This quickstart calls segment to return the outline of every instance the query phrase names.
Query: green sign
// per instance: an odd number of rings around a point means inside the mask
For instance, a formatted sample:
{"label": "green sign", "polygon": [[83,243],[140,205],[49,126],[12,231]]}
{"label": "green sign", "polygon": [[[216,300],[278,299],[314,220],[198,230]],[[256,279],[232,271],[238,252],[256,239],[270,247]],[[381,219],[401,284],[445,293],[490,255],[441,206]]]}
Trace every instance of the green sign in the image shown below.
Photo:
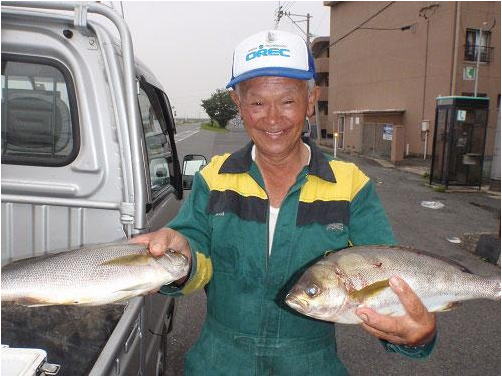
{"label": "green sign", "polygon": [[463,79],[466,80],[475,80],[476,74],[476,68],[472,66],[465,66],[464,68],[463,75]]}

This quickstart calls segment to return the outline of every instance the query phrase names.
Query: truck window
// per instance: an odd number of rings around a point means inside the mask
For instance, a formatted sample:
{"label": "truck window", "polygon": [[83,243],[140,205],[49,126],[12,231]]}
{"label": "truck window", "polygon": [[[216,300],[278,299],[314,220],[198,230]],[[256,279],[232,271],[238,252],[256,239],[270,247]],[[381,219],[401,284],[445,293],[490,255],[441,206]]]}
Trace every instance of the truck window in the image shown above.
{"label": "truck window", "polygon": [[8,54],[2,54],[1,131],[1,151],[3,164],[22,164],[52,166],[61,166],[69,164],[76,157],[79,147],[77,118],[73,83],[69,73],[63,65],[50,59],[25,57]]}
{"label": "truck window", "polygon": [[157,98],[154,91],[142,86],[139,91],[138,99],[143,128],[148,159],[151,187],[151,196],[154,202],[165,190],[170,188],[174,190],[171,179],[174,175],[172,149],[166,130],[166,124]]}

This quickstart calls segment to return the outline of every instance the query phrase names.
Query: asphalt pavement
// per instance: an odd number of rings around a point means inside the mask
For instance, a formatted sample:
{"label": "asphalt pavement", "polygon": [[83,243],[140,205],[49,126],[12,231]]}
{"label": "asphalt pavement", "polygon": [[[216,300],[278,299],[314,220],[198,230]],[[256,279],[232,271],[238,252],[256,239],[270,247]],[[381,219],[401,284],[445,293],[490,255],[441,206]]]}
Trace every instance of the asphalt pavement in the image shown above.
{"label": "asphalt pavement", "polygon": [[[457,192],[449,193],[437,192],[428,187],[424,178],[420,175],[376,162],[362,157],[339,154],[338,158],[356,163],[375,183],[399,244],[411,246],[455,260],[479,275],[500,275],[500,267],[486,262],[466,249],[464,244],[458,244],[448,241],[456,237],[463,241],[465,234],[498,233],[500,225],[500,194],[482,192],[468,193]],[[352,375],[501,375],[501,324],[500,301],[474,300],[463,304],[454,310],[437,314],[438,336],[436,348],[430,357],[424,360],[415,360],[385,351],[379,341],[362,330],[359,326],[347,325],[337,325],[337,340],[339,356]],[[168,354],[171,365],[167,375],[183,375],[183,355],[197,339],[205,316],[205,295],[202,290],[193,295],[177,299],[177,311]],[[214,155],[237,150],[249,140],[244,130],[235,130],[224,134],[201,130],[179,143],[180,158],[189,153],[202,153],[208,158]],[[444,204],[440,209],[425,208],[420,204],[424,201],[432,201]],[[178,133],[185,128],[179,127]]]}

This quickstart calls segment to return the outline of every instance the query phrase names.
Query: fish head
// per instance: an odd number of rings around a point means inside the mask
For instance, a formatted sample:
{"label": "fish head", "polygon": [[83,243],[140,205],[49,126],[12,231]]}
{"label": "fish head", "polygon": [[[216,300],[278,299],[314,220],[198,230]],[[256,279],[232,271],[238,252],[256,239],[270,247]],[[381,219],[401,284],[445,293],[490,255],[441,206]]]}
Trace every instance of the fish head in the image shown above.
{"label": "fish head", "polygon": [[170,249],[162,255],[156,259],[157,263],[170,274],[177,279],[184,277],[188,273],[189,267],[188,258],[182,254],[176,251]]}
{"label": "fish head", "polygon": [[329,263],[318,262],[307,270],[300,278],[285,297],[286,304],[300,313],[313,318],[330,321],[335,317],[342,307],[347,297],[347,292],[343,283],[333,271],[332,267]]}

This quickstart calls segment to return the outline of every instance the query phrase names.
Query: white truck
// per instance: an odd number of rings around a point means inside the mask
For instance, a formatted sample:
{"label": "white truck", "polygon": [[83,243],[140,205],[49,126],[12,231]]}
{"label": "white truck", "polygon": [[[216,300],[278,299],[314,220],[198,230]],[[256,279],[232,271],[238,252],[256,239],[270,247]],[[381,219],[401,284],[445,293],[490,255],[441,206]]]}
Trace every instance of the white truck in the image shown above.
{"label": "white truck", "polygon": [[[1,200],[1,246],[2,266],[15,260],[96,243],[116,241],[163,227],[178,211],[183,195],[183,181],[174,138],[175,124],[168,98],[158,80],[134,55],[130,34],[124,19],[113,9],[100,3],[74,2],[2,2],[1,18],[2,69],[1,150],[2,155]],[[165,354],[174,311],[174,299],[158,294],[130,299],[126,304],[95,307],[52,307],[28,308],[12,305],[2,305],[2,324],[1,343],[12,347],[40,348],[46,351],[50,362],[62,365],[59,374],[74,375],[163,375],[167,365]],[[205,159],[187,155],[188,164],[203,163]],[[120,37],[117,42],[109,25],[114,25]]]}

